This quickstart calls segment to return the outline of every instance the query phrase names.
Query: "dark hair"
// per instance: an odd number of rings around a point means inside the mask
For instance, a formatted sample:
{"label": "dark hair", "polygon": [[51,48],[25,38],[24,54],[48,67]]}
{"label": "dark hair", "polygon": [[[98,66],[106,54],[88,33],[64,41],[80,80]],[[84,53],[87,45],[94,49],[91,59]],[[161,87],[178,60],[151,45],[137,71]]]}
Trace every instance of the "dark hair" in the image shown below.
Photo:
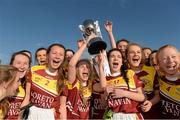
{"label": "dark hair", "polygon": [[148,47],[143,47],[142,50],[149,49],[152,53],[152,49]]}
{"label": "dark hair", "polygon": [[150,53],[153,54],[158,52],[158,50],[154,50]]}
{"label": "dark hair", "polygon": [[46,48],[42,47],[40,48],[38,48],[35,53],[35,57],[37,60],[37,53],[42,50],[48,50]]}
{"label": "dark hair", "polygon": [[27,57],[29,60],[29,68],[31,64],[31,58],[25,53],[21,51],[18,52],[16,52],[12,54],[10,61],[10,65],[12,65],[16,56],[18,55],[22,55]]}
{"label": "dark hair", "polygon": [[[24,53],[29,56],[30,59],[30,67],[32,62],[32,53],[29,50],[21,50],[21,51],[17,51],[21,53]],[[27,53],[29,53],[29,55]],[[29,55],[30,55],[30,56]]]}
{"label": "dark hair", "polygon": [[53,43],[55,44],[51,44],[47,49],[47,54],[49,54],[49,52],[50,52],[52,47],[57,46],[58,46],[64,49],[64,52],[66,50],[64,46],[63,45],[58,43]]}
{"label": "dark hair", "polygon": [[[12,54],[10,61],[10,65],[12,65],[16,56],[18,55],[22,55],[27,57],[29,60],[29,68],[31,64],[31,60],[29,56],[25,53],[20,51],[21,52],[16,52]],[[23,78],[20,79],[21,83],[21,84],[23,87],[24,89],[25,87],[26,80],[24,76]]]}
{"label": "dark hair", "polygon": [[[152,58],[151,60],[152,57],[151,56],[155,53],[157,53],[157,50],[153,50],[151,53],[149,59],[148,57],[149,61],[149,66],[155,66],[158,65],[153,63],[152,65]],[[156,60],[156,57],[155,58]]]}
{"label": "dark hair", "polygon": [[30,57],[32,57],[32,53],[28,50],[20,50],[22,51],[18,51],[24,53],[26,52],[30,54],[29,58]]}
{"label": "dark hair", "polygon": [[73,53],[74,54],[76,53],[71,49],[66,49],[65,53],[66,52],[69,51]]}
{"label": "dark hair", "polygon": [[[144,53],[143,55],[145,59],[144,60],[144,64],[148,66],[152,66],[150,64],[150,57],[146,58],[145,57]],[[143,46],[142,51],[145,50],[150,50],[152,54],[152,49],[148,47],[144,47]],[[150,55],[149,54],[149,56],[150,56]]]}
{"label": "dark hair", "polygon": [[120,52],[122,55],[122,53],[118,48],[115,48],[111,49],[107,52],[107,56],[108,60],[109,60],[111,52],[116,51]]}
{"label": "dark hair", "polygon": [[47,49],[43,47],[41,47],[37,49],[35,53],[35,60],[37,63],[37,53],[42,50],[48,51],[47,50]]}
{"label": "dark hair", "polygon": [[121,42],[123,42],[121,41],[125,42],[129,44],[130,43],[127,39],[123,38],[119,40],[116,42],[116,46],[117,45]]}
{"label": "dark hair", "polygon": [[[128,87],[128,91],[129,89],[129,78],[127,76],[128,66],[126,62],[124,62],[123,58],[122,60],[122,65],[120,70],[121,74],[123,77],[123,78],[125,81]],[[109,50],[107,56],[108,56],[108,60],[109,60],[111,52],[116,51],[120,52],[122,56],[122,52],[117,48],[112,48],[114,49]]]}

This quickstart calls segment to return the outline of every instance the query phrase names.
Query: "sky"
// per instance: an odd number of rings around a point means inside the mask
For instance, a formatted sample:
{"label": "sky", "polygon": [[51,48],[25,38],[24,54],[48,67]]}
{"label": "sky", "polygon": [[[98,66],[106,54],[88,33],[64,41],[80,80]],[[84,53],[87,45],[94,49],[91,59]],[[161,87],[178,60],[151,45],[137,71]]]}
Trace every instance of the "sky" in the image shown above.
{"label": "sky", "polygon": [[162,46],[168,44],[174,45],[176,47],[180,50],[180,0],[0,0],[0,58],[3,64],[8,64],[11,56],[14,52],[26,49],[27,50],[31,51],[33,55],[38,47],[47,47],[54,43],[61,43],[67,48],[73,49],[75,52],[77,49],[77,40],[81,39],[82,35],[78,27],[78,25],[82,24],[84,20],[88,19],[97,20],[99,21],[103,39],[107,44],[108,46],[107,50],[110,49],[110,45],[107,33],[104,27],[104,23],[108,20],[113,21],[113,31],[115,39],[118,40],[124,38],[134,43],[139,43],[143,47],[149,47],[153,49],[157,49]]}

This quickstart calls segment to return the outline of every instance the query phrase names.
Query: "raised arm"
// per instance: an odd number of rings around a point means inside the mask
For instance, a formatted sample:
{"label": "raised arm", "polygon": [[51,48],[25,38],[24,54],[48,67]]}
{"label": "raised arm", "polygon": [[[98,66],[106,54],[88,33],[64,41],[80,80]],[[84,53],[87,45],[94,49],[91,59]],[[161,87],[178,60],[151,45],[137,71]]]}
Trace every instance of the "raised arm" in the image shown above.
{"label": "raised arm", "polygon": [[80,47],[76,53],[74,54],[69,63],[68,68],[68,80],[71,84],[72,83],[75,81],[76,77],[76,65],[81,56],[86,48],[87,45],[90,39],[91,39],[96,36],[93,34],[87,38],[87,40],[80,41],[81,43]]}
{"label": "raised arm", "polygon": [[111,21],[106,21],[105,25],[104,26],[108,34],[110,40],[111,46],[112,48],[116,48],[116,44],[112,30],[113,25]]}
{"label": "raised arm", "polygon": [[68,80],[71,84],[72,83],[75,81],[76,77],[76,65],[81,56],[85,49],[87,45],[87,42],[85,41],[81,41],[82,43],[81,47],[80,47],[76,53],[74,54],[69,63],[68,68]]}
{"label": "raised arm", "polygon": [[[104,71],[104,66],[103,68],[104,63],[103,65],[105,57],[103,53],[101,52],[100,51],[100,55],[99,58],[100,56],[99,61],[99,73],[100,83],[101,87],[105,90],[107,82],[106,84],[106,77]],[[105,52],[104,50],[103,52]]]}

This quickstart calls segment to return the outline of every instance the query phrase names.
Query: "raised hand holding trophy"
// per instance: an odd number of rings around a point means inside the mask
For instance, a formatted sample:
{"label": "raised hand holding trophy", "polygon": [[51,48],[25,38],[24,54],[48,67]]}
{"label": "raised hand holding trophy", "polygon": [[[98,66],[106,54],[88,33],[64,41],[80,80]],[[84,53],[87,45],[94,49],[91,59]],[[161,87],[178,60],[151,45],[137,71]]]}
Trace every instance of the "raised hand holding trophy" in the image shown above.
{"label": "raised hand holding trophy", "polygon": [[105,50],[107,46],[107,45],[102,39],[102,37],[100,29],[98,22],[99,21],[94,21],[96,22],[92,21],[94,20],[88,19],[84,21],[83,24],[84,25],[79,25],[79,27],[83,35],[84,39],[86,39],[93,33],[97,36],[93,38],[89,41],[88,46],[88,51],[90,55],[98,54],[101,50]]}
{"label": "raised hand holding trophy", "polygon": [[[105,51],[105,50],[107,46],[107,44],[103,41],[101,31],[100,32],[100,27],[98,21],[94,21],[91,19],[86,19],[81,26],[80,24],[79,27],[82,33],[84,39],[87,40],[88,40],[88,46],[87,44],[89,54],[92,55],[96,55],[100,53],[100,51]],[[107,58],[106,52],[103,52],[104,55],[106,59],[105,58],[104,65],[104,71],[107,77],[108,76],[111,74],[110,71],[110,70]],[[99,73],[98,70],[99,72],[98,68],[98,64],[94,61],[96,60],[93,60],[93,64],[96,70],[97,74]],[[96,34],[94,35],[96,36],[92,37],[93,35],[91,34]],[[93,57],[91,58],[93,59],[97,56]]]}

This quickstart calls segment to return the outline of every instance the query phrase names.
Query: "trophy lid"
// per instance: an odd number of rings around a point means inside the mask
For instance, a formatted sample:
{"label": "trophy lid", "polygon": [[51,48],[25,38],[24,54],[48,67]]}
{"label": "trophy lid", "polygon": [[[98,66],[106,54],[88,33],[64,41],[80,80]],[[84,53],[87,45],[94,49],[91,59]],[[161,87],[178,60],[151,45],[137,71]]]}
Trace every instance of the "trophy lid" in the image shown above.
{"label": "trophy lid", "polygon": [[100,53],[101,50],[105,50],[107,46],[107,44],[103,41],[101,37],[96,37],[90,40],[88,50],[89,54],[91,54],[91,55]]}
{"label": "trophy lid", "polygon": [[83,23],[83,24],[85,28],[91,25],[95,26],[94,23],[95,22],[91,19],[86,19]]}

